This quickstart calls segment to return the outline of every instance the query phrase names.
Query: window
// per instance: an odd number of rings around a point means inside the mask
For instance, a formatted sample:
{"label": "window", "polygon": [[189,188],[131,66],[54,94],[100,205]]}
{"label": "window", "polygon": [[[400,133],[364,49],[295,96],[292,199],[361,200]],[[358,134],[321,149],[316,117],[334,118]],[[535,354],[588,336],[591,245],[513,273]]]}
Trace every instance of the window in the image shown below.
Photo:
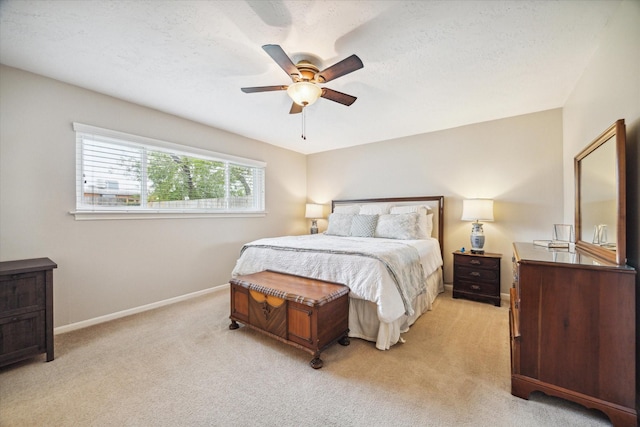
{"label": "window", "polygon": [[235,157],[81,124],[74,123],[77,145],[76,173],[77,177],[76,194],[76,215],[84,213],[150,213],[213,214],[264,213],[264,174],[266,165],[262,162]]}

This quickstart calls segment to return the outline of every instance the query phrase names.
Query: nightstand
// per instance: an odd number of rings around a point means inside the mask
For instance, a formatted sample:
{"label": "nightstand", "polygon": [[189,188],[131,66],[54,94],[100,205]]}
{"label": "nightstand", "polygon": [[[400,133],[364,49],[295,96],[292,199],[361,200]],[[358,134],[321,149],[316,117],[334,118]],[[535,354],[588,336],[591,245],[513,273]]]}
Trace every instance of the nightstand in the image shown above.
{"label": "nightstand", "polygon": [[0,262],[0,367],[5,365],[40,354],[45,352],[47,362],[54,359],[53,329],[53,269],[58,268],[54,262],[47,258],[32,259]]}
{"label": "nightstand", "polygon": [[479,301],[492,303],[496,306],[500,306],[501,302],[500,297],[500,265],[502,254],[493,253],[477,254],[457,251],[453,253],[454,257],[454,265],[453,298],[464,298]]}

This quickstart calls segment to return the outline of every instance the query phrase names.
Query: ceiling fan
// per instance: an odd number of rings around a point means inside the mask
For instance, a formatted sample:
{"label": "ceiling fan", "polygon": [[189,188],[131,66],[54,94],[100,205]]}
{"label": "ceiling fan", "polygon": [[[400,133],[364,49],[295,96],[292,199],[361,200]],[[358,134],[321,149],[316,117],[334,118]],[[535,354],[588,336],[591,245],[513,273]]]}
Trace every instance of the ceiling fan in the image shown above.
{"label": "ceiling fan", "polygon": [[248,93],[263,92],[285,90],[292,99],[293,103],[289,114],[301,113],[304,107],[311,105],[320,97],[348,106],[354,103],[357,98],[353,96],[324,87],[320,88],[319,84],[325,83],[362,68],[363,64],[359,57],[354,54],[319,72],[318,67],[306,60],[302,60],[295,64],[279,45],[269,44],[261,46],[267,53],[289,76],[294,83],[288,86],[284,85],[240,88],[243,92]]}

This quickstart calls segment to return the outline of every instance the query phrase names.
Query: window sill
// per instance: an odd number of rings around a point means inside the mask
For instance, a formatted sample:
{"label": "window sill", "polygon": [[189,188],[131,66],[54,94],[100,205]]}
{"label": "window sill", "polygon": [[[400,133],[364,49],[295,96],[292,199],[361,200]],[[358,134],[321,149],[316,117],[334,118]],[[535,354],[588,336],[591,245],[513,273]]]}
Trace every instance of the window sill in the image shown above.
{"label": "window sill", "polygon": [[128,220],[171,219],[202,218],[244,218],[265,217],[268,213],[264,211],[257,212],[239,211],[211,212],[204,211],[196,212],[177,211],[175,212],[159,211],[130,211],[115,210],[111,211],[71,211],[70,214],[74,216],[76,221],[93,220]]}

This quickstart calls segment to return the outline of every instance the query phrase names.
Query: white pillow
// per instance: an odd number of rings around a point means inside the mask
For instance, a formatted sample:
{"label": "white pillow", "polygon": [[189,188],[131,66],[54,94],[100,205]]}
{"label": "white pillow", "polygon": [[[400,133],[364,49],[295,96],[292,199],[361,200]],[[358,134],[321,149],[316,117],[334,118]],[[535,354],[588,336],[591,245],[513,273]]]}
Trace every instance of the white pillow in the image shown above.
{"label": "white pillow", "polygon": [[362,205],[360,209],[359,214],[364,215],[376,215],[389,214],[391,206],[391,204],[387,203],[373,203],[371,204],[366,204]]}
{"label": "white pillow", "polygon": [[425,216],[427,217],[425,227],[425,233],[427,237],[432,237],[433,235],[433,218],[434,214],[433,213],[429,213]]}
{"label": "white pillow", "polygon": [[360,206],[358,205],[335,205],[333,212],[333,213],[350,214],[358,214],[360,210]]}
{"label": "white pillow", "polygon": [[410,213],[415,212],[419,214],[418,222],[420,230],[420,239],[426,239],[432,236],[433,224],[433,213],[430,213],[430,209],[428,206],[411,205],[407,206],[395,206],[390,209],[390,214],[397,214]]}
{"label": "white pillow", "polygon": [[420,231],[418,221],[419,214],[416,212],[411,213],[379,215],[375,233],[375,237],[406,240],[411,240],[420,239]]}
{"label": "white pillow", "polygon": [[331,213],[328,218],[328,227],[324,234],[330,235],[343,236],[349,236],[351,231],[351,226],[354,215],[353,214]]}

